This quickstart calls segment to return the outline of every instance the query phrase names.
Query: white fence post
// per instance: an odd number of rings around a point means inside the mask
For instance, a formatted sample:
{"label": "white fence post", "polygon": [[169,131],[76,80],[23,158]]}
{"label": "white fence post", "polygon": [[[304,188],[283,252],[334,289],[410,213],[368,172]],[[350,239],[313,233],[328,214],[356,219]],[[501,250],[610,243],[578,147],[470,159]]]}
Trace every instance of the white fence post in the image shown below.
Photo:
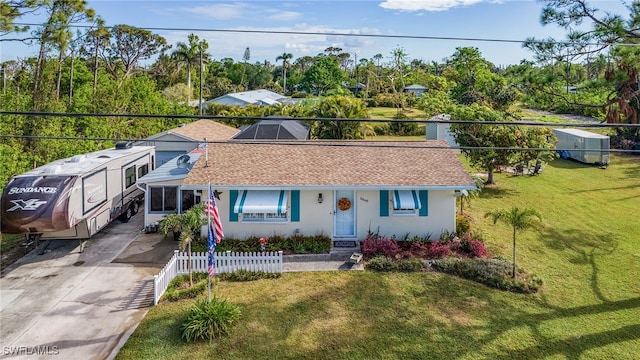
{"label": "white fence post", "polygon": [[[219,274],[233,272],[240,270],[269,272],[270,273],[283,273],[283,252],[242,253],[227,251],[224,253],[215,253],[215,273]],[[175,250],[172,257],[158,275],[154,275],[154,306],[158,303],[159,299],[163,295],[172,279],[181,274],[188,274],[189,255],[186,253]],[[191,258],[192,272],[207,272],[208,262],[208,253],[192,253]]]}

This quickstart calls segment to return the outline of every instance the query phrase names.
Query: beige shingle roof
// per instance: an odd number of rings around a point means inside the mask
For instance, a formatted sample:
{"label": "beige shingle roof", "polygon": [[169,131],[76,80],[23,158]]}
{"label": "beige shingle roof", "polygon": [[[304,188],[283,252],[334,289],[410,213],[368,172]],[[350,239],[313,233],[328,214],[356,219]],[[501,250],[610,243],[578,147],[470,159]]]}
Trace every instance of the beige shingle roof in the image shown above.
{"label": "beige shingle roof", "polygon": [[239,132],[238,129],[207,119],[201,119],[183,126],[169,130],[171,132],[185,136],[195,140],[202,141],[205,137],[209,141],[224,141],[228,140]]}
{"label": "beige shingle roof", "polygon": [[342,142],[304,141],[280,143],[232,143],[211,144],[208,153],[208,166],[204,167],[206,156],[201,156],[185,180],[183,185],[202,185],[210,182],[218,186],[258,187],[262,186],[317,187],[358,186],[368,187],[401,186],[416,187],[473,186],[473,180],[458,158],[455,150],[451,149],[445,141],[433,141],[389,142],[368,142],[358,141]]}

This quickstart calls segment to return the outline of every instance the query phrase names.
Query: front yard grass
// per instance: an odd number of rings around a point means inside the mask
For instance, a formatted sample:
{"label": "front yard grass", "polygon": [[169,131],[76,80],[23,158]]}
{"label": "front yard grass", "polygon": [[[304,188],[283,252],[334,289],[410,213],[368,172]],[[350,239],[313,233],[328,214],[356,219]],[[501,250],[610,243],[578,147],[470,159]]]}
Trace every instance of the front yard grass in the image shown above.
{"label": "front yard grass", "polygon": [[496,185],[489,186],[464,209],[476,219],[475,229],[481,229],[490,252],[511,260],[511,232],[506,226],[496,226],[482,216],[488,211],[516,206],[536,209],[543,215],[544,229],[518,234],[518,266],[543,278],[545,285],[540,293],[533,295],[515,294],[437,272],[411,273],[343,272],[287,273],[278,279],[267,279],[250,282],[215,282],[214,293],[241,308],[240,322],[230,335],[209,343],[186,343],[180,339],[180,325],[194,300],[164,303],[152,308],[118,355],[118,359],[319,359],[391,359],[420,358],[445,359],[636,359],[640,345],[640,224],[638,216],[640,201],[640,160],[636,157],[614,155],[607,170],[562,159],[551,162],[540,176],[514,176],[506,173],[496,174]]}

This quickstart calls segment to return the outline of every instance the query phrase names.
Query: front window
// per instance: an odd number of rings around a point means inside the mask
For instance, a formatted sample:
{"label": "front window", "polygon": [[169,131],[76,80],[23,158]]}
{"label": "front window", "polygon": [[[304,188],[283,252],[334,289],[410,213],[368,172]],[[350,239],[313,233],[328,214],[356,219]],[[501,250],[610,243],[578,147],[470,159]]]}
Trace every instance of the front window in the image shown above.
{"label": "front window", "polygon": [[170,213],[177,211],[177,187],[173,186],[169,186],[165,187],[150,187],[150,212]]}
{"label": "front window", "polygon": [[190,209],[197,204],[201,202],[201,194],[199,191],[189,190],[181,190],[181,209],[180,213],[183,213]]}
{"label": "front window", "polygon": [[287,222],[288,196],[289,192],[284,190],[246,190],[241,192],[234,206],[234,212],[242,215],[242,222]]}
{"label": "front window", "polygon": [[393,190],[391,193],[393,200],[393,215],[415,215],[421,207],[421,202],[419,198],[418,193],[414,190]]}

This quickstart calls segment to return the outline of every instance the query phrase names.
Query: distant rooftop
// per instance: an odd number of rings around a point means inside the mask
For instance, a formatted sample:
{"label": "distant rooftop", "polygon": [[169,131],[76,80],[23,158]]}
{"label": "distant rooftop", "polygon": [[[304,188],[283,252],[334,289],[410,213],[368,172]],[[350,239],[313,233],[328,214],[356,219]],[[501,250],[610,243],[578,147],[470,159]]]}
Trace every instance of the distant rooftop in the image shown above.
{"label": "distant rooftop", "polygon": [[265,119],[244,129],[230,140],[257,140],[261,139],[278,140],[304,140],[309,138],[310,127],[306,123],[293,119]]}

